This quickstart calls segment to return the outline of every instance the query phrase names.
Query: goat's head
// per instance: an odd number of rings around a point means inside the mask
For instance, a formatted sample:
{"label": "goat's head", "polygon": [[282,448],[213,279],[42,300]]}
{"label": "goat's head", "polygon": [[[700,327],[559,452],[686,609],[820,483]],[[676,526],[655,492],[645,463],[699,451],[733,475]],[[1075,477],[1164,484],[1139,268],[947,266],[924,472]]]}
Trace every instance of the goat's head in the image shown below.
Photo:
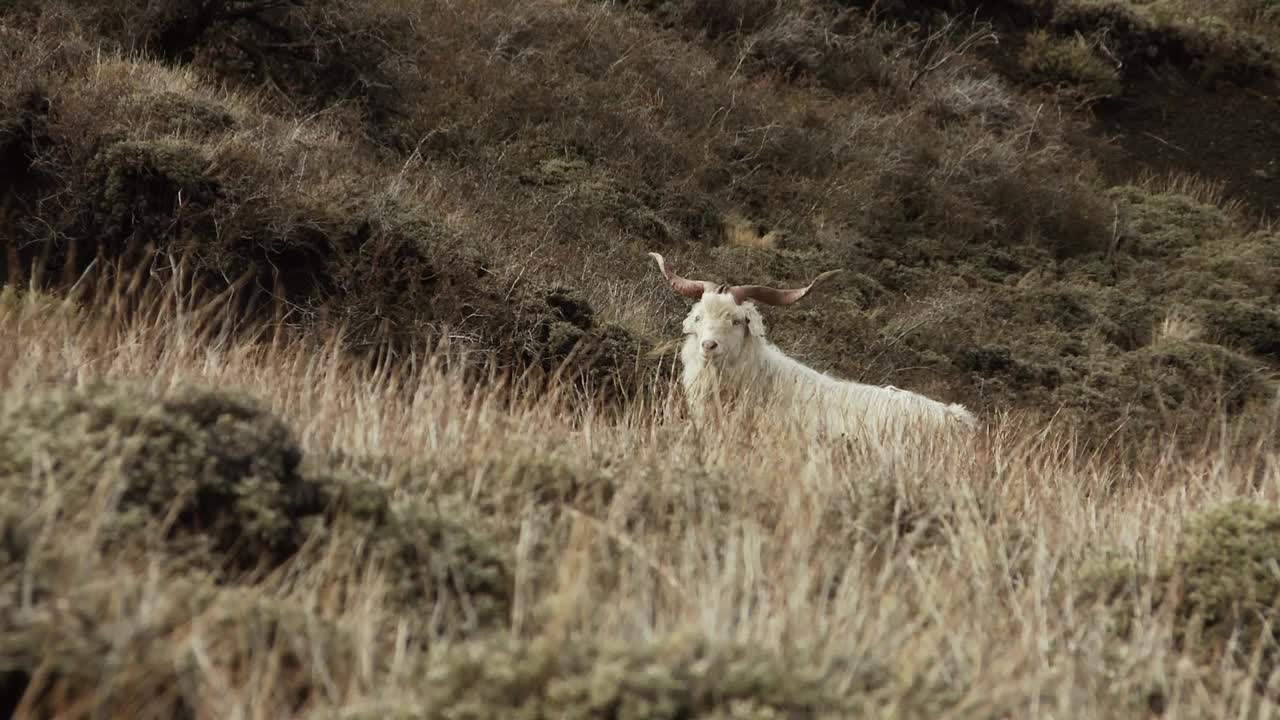
{"label": "goat's head", "polygon": [[753,303],[747,300],[739,304],[728,293],[706,293],[691,308],[683,323],[683,334],[695,336],[704,359],[714,363],[725,357],[736,357],[749,337],[763,337],[765,333],[763,318]]}
{"label": "goat's head", "polygon": [[764,337],[765,329],[763,319],[754,302],[772,305],[789,305],[802,299],[818,283],[842,271],[834,270],[821,273],[808,285],[802,288],[782,289],[756,285],[732,286],[683,278],[668,268],[661,254],[650,252],[674,291],[684,296],[697,300],[684,320],[683,333],[697,337],[704,358],[711,361],[736,356],[749,337]]}

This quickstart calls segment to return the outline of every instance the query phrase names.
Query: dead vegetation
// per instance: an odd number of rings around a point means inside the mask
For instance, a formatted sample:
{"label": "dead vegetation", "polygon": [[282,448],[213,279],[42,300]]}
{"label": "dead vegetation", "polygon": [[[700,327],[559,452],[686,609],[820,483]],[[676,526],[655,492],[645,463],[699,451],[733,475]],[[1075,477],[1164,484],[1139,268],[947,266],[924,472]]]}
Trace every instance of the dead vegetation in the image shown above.
{"label": "dead vegetation", "polygon": [[[147,2],[0,2],[0,377],[0,714],[33,717],[763,717],[1241,717],[1275,703],[1272,584],[1280,388],[1280,234],[1267,222],[1268,165],[1208,151],[1210,137],[1266,153],[1275,24],[1266,3],[1124,2],[767,2],[481,3],[225,0]],[[684,309],[644,258],[649,249],[721,282],[789,285],[838,266],[847,272],[816,301],[769,316],[770,335],[792,355],[842,376],[911,388],[976,408],[992,427],[971,453],[940,458],[924,447],[812,448],[789,437],[698,433],[682,418],[671,349]],[[1091,134],[1111,121],[1131,130],[1119,147],[1163,147],[1153,175]],[[1178,135],[1152,123],[1174,89],[1187,99]]]}
{"label": "dead vegetation", "polygon": [[[0,330],[15,341],[0,349],[0,638],[0,706],[28,717],[173,716],[445,717],[515,713],[586,717],[846,717],[850,714],[1019,715],[1046,709],[1079,717],[1129,717],[1153,702],[1179,713],[1223,717],[1268,700],[1269,653],[1259,665],[1255,630],[1275,621],[1267,605],[1269,508],[1280,488],[1275,442],[1280,406],[1243,424],[1221,413],[1172,444],[1152,443],[1131,454],[1085,452],[1073,433],[997,417],[975,447],[957,454],[922,442],[879,447],[807,447],[783,431],[764,436],[698,433],[681,419],[678,398],[659,392],[618,417],[603,417],[566,395],[548,400],[469,380],[452,357],[437,354],[420,370],[368,367],[339,344],[262,343],[219,333],[213,307],[171,286],[122,303],[123,284],[103,285],[89,309],[37,292],[7,293],[0,305]],[[1243,507],[1198,516],[1206,504],[1229,499]]]}
{"label": "dead vegetation", "polygon": [[[663,3],[546,8],[374,4],[245,2],[92,4],[14,4],[0,45],[11,73],[1,91],[6,178],[4,275],[72,285],[93,262],[182,256],[204,288],[234,291],[242,319],[271,319],[298,334],[341,330],[350,348],[377,361],[408,362],[440,343],[492,352],[496,367],[547,376],[566,371],[590,394],[634,398],[681,312],[639,258],[656,248],[727,282],[796,282],[818,265],[852,270],[822,307],[799,309],[776,323],[779,341],[820,366],[850,376],[936,392],[979,408],[1076,405],[1088,413],[1154,410],[1150,396],[1120,397],[1081,391],[1144,346],[1168,312],[1221,321],[1222,331],[1203,338],[1272,363],[1268,282],[1230,246],[1272,256],[1276,236],[1181,192],[1106,191],[1082,123],[1062,105],[1025,95],[1020,73],[994,74],[1010,31],[995,19],[961,13],[910,12],[893,4],[839,10],[824,3]],[[1157,22],[1116,5],[1099,10],[1014,4],[1042,41],[1018,43],[1024,65],[1050,84],[1091,97],[1124,93],[1131,69],[1115,51],[1123,29]],[[1020,326],[992,321],[991,304],[1017,306]],[[1183,283],[1172,297],[1160,277]],[[1106,18],[1131,18],[1103,33]]]}

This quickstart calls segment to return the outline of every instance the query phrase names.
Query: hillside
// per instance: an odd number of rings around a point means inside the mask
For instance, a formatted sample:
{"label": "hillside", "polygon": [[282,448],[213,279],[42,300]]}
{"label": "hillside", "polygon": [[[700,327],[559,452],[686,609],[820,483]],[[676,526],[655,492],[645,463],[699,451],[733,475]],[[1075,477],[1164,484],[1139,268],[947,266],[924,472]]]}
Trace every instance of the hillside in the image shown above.
{"label": "hillside", "polygon": [[[36,717],[876,717],[1261,717],[1277,698],[1273,679],[1280,449],[1280,5],[1273,0],[927,0],[633,0],[629,2],[309,0],[0,0],[0,397],[0,709]],[[727,282],[798,285],[831,268],[846,271],[795,307],[765,309],[770,338],[820,370],[968,404],[988,425],[976,452],[957,457],[925,444],[875,448],[811,447],[785,432],[766,438],[692,430],[671,375],[686,301],[671,293],[647,252],[659,251],[684,274]]]}
{"label": "hillside", "polygon": [[[218,2],[192,4],[11,3],[5,30],[5,121],[7,273],[20,283],[36,260],[43,278],[73,280],[98,255],[128,264],[152,250],[187,257],[207,286],[238,288],[249,314],[279,314],[296,327],[343,327],[355,348],[391,345],[403,352],[448,335],[453,344],[498,351],[507,365],[554,367],[583,336],[592,346],[593,378],[610,382],[653,346],[676,335],[682,304],[665,295],[644,251],[661,250],[682,268],[729,282],[798,282],[833,266],[851,271],[823,300],[776,316],[775,335],[783,348],[846,376],[933,392],[988,411],[1021,406],[1102,419],[1101,429],[1156,427],[1154,417],[1206,387],[1201,369],[1226,372],[1232,411],[1267,392],[1259,378],[1277,368],[1276,239],[1265,220],[1277,211],[1277,153],[1275,55],[1265,40],[1231,32],[1229,21],[1113,4],[1009,2],[991,9],[872,2],[869,8],[759,2],[560,6],[397,4]],[[555,303],[590,304],[594,320],[554,328],[566,315]],[[1192,336],[1166,337],[1159,328],[1178,327]]]}

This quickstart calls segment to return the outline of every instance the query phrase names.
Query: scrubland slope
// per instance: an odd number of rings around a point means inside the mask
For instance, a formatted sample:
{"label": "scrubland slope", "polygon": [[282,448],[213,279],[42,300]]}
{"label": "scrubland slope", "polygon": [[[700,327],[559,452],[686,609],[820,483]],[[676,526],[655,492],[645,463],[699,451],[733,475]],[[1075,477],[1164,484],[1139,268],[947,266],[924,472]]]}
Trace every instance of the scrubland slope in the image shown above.
{"label": "scrubland slope", "polygon": [[[0,710],[32,717],[1150,717],[1267,717],[1275,704],[1280,398],[1280,143],[1275,118],[1280,18],[1273,2],[701,2],[107,2],[0,2],[0,338]],[[798,307],[768,311],[771,337],[824,371],[967,403],[987,424],[975,447],[955,453],[923,441],[876,447],[809,448],[789,432],[697,431],[683,419],[670,349],[684,311],[644,252],[660,250],[682,273],[730,282],[798,284],[833,266],[849,272]]]}

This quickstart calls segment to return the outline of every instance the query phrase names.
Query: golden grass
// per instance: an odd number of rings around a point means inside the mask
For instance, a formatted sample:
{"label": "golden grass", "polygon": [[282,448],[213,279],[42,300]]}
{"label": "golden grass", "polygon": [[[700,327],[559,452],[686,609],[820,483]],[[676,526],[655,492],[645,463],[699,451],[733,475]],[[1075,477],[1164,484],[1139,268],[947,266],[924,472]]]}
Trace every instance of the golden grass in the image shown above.
{"label": "golden grass", "polygon": [[[1135,632],[1127,642],[1115,639],[1104,611],[1074,602],[1081,572],[1109,551],[1132,557],[1146,570],[1172,551],[1188,516],[1226,498],[1251,497],[1273,503],[1280,486],[1280,458],[1273,446],[1231,451],[1210,422],[1194,457],[1150,447],[1136,465],[1080,450],[1067,429],[994,416],[973,450],[958,454],[916,445],[848,450],[804,447],[790,434],[701,433],[687,425],[672,394],[649,398],[612,421],[595,414],[589,404],[552,397],[531,403],[495,384],[466,385],[444,352],[418,363],[419,371],[359,366],[330,347],[234,340],[217,303],[196,303],[173,284],[129,290],[127,275],[88,310],[36,293],[7,292],[0,302],[0,379],[5,406],[43,387],[81,385],[102,379],[130,381],[162,394],[193,385],[245,391],[261,399],[291,425],[312,461],[378,469],[370,478],[398,500],[454,498],[458,517],[503,529],[493,535],[515,566],[514,610],[496,636],[568,647],[619,641],[638,647],[688,633],[715,643],[744,643],[826,673],[829,687],[883,717],[1141,717],[1155,692],[1169,717],[1233,717],[1271,707],[1251,692],[1250,668],[1197,662],[1175,650],[1169,615],[1132,607]],[[383,571],[355,563],[357,539],[339,531],[321,538],[295,564],[248,587],[220,590],[193,616],[190,587],[162,557],[99,556],[93,528],[56,516],[56,492],[28,511],[43,524],[39,549],[61,551],[61,569],[47,578],[52,596],[33,603],[40,613],[67,603],[98,608],[101,673],[85,695],[53,696],[62,717],[86,717],[103,710],[159,717],[179,699],[199,717],[355,716],[398,709],[425,717],[448,716],[426,703],[423,675],[446,667],[450,645],[437,637],[426,651],[405,639],[423,630],[383,606]],[[608,481],[613,493],[590,502],[547,503],[519,493],[534,462],[585,483]],[[240,622],[235,607],[287,602],[303,619],[285,627],[313,629],[312,642]],[[184,661],[180,684],[134,698],[152,664]],[[39,652],[51,683],[69,651],[52,641]],[[299,683],[322,689],[292,708],[288,689]]]}
{"label": "golden grass", "polygon": [[1160,323],[1155,334],[1155,341],[1189,341],[1198,339],[1203,335],[1204,329],[1196,319],[1175,311],[1166,316]]}
{"label": "golden grass", "polygon": [[1156,0],[1141,2],[1129,0],[1126,4],[1157,19],[1213,30],[1247,33],[1271,42],[1280,41],[1280,5],[1272,0],[1167,0]]}
{"label": "golden grass", "polygon": [[725,218],[724,225],[725,244],[732,246],[759,248],[774,248],[777,244],[777,234],[774,230],[761,234],[748,219],[737,213],[731,213]]}
{"label": "golden grass", "polygon": [[[1274,712],[1270,669],[1180,648],[1171,612],[1115,601],[1133,631],[1121,640],[1108,609],[1077,601],[1092,572],[1110,557],[1132,558],[1142,577],[1178,550],[1181,529],[1205,507],[1239,496],[1274,505],[1280,473],[1273,432],[1208,416],[1191,435],[1121,449],[1083,444],[1103,432],[1028,412],[992,416],[971,448],[910,441],[863,448],[810,447],[789,427],[765,433],[690,427],[675,391],[644,395],[615,415],[570,390],[531,394],[520,379],[467,376],[466,335],[428,355],[400,355],[376,364],[343,354],[338,337],[304,342],[267,329],[236,327],[223,303],[190,295],[179,282],[123,274],[76,301],[6,289],[0,311],[0,412],[43,389],[121,380],[163,396],[196,386],[243,391],[261,400],[293,429],[312,466],[353,474],[398,505],[429,504],[498,549],[512,567],[511,611],[497,627],[457,628],[437,606],[410,613],[389,600],[396,568],[367,562],[360,530],[336,522],[283,567],[217,587],[168,553],[108,550],[101,540],[116,469],[104,471],[96,504],[72,513],[51,469],[35,465],[32,497],[0,483],[0,715],[14,685],[27,684],[18,717],[500,717],[514,714],[524,692],[526,717],[695,717],[696,710],[610,706],[610,676],[633,674],[638,694],[683,681],[664,671],[689,658],[688,639],[780,658],[841,700],[800,716],[961,717],[1263,717]],[[1088,251],[1111,226],[1087,158],[1068,145],[1065,119],[1040,110],[967,63],[923,77],[918,100],[894,89],[912,62],[898,51],[880,50],[884,90],[812,99],[776,78],[716,59],[750,47],[693,45],[613,4],[397,4],[380,0],[367,11],[384,25],[421,29],[428,47],[399,47],[387,56],[409,117],[397,131],[413,150],[391,160],[370,154],[359,110],[344,104],[310,116],[280,111],[277,97],[209,73],[93,50],[101,40],[50,30],[63,15],[42,22],[56,53],[12,30],[13,88],[33,84],[58,102],[53,141],[70,153],[63,168],[83,173],[109,132],[190,158],[234,192],[220,232],[277,238],[299,228],[367,219],[395,231],[419,218],[438,218],[481,254],[505,301],[527,280],[572,281],[608,321],[661,338],[681,313],[642,252],[657,243],[628,225],[634,205],[670,225],[690,273],[737,273],[735,262],[687,248],[693,230],[718,219],[730,248],[769,248],[813,231],[831,251],[852,231],[930,231],[925,253],[964,256],[974,239],[1043,240],[1050,249]],[[889,316],[880,348],[987,313],[981,295],[951,292],[962,280],[947,268],[919,282],[937,296],[867,312]],[[884,350],[851,356],[846,341],[815,333],[783,344],[818,364],[854,362],[846,376],[896,383],[909,371]],[[513,178],[578,144],[596,154],[590,192],[526,188]],[[598,666],[601,698],[587,713],[551,681],[519,674],[556,658]],[[1188,175],[1145,179],[1144,187],[1222,204],[1222,189]],[[1174,315],[1158,330],[1161,339],[1189,339],[1195,328]],[[613,644],[651,656],[648,667],[609,660]],[[763,197],[751,214],[769,233],[724,210]],[[225,113],[232,122],[207,133],[187,123],[196,120]],[[1254,285],[1260,263],[1236,258],[1222,251]],[[659,388],[675,387],[670,357],[656,368]],[[487,701],[484,686],[505,684],[517,698]],[[503,665],[507,645],[530,656],[520,667]],[[35,527],[34,541],[9,543],[18,524]],[[456,669],[472,653],[489,676]]]}
{"label": "golden grass", "polygon": [[1226,197],[1225,183],[1189,173],[1169,173],[1159,174],[1144,170],[1135,180],[1135,185],[1153,194],[1174,194],[1183,195],[1203,204],[1215,206],[1234,221],[1246,226],[1257,221],[1250,216],[1248,205],[1241,200]]}

